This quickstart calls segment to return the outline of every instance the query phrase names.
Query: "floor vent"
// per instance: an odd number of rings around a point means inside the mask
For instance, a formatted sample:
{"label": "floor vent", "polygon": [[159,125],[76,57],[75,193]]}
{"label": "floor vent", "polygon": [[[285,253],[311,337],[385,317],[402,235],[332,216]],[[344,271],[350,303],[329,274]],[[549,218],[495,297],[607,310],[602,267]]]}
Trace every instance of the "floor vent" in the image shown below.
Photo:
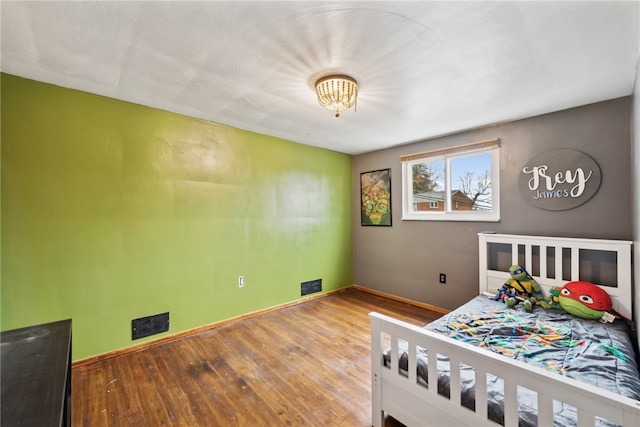
{"label": "floor vent", "polygon": [[167,331],[169,330],[169,312],[148,316],[132,320],[132,340],[134,340]]}
{"label": "floor vent", "polygon": [[301,283],[301,296],[307,295],[313,293],[320,292],[322,289],[322,279],[317,279],[315,280],[307,281]]}

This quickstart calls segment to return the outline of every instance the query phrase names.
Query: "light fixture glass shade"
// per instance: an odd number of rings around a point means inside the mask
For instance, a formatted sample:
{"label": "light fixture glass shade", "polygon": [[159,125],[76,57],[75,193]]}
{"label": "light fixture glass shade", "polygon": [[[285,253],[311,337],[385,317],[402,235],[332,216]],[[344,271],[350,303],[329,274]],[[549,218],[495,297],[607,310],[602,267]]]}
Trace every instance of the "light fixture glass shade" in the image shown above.
{"label": "light fixture glass shade", "polygon": [[356,106],[358,91],[358,86],[356,80],[348,76],[342,75],[331,75],[319,79],[316,83],[316,91],[319,104],[324,107],[334,112],[336,117],[339,117],[341,111]]}

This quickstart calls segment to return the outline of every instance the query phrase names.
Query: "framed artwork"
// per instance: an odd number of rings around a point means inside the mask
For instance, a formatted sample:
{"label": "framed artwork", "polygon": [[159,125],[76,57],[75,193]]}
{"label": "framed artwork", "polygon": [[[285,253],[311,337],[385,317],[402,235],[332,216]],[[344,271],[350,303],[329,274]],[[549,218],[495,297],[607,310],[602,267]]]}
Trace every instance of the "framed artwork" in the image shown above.
{"label": "framed artwork", "polygon": [[361,225],[366,226],[392,226],[391,199],[391,173],[390,169],[379,170],[361,173],[360,178],[361,200]]}

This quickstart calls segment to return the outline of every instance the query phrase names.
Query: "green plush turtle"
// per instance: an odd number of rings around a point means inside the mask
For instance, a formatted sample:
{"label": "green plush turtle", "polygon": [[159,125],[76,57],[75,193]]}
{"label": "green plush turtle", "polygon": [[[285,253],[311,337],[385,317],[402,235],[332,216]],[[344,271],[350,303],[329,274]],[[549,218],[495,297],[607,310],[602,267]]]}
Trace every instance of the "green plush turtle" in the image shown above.
{"label": "green plush turtle", "polygon": [[545,300],[540,286],[527,272],[524,268],[518,265],[514,265],[509,268],[510,276],[504,284],[499,293],[508,295],[503,299],[508,307],[512,308],[519,304],[528,312],[532,311],[534,305],[539,305],[545,308],[549,308],[549,304]]}
{"label": "green plush turtle", "polygon": [[546,299],[548,303],[550,308],[554,309],[563,310],[563,309],[559,301],[560,292],[561,288],[559,287],[553,286],[549,291],[549,297]]}

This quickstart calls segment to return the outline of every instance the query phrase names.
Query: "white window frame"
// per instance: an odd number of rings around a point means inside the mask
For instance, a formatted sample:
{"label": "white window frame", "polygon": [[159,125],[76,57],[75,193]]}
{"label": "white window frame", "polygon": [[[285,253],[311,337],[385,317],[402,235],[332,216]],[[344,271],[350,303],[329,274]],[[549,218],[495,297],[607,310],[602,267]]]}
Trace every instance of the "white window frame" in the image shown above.
{"label": "white window frame", "polygon": [[[490,140],[482,141],[460,146],[401,156],[402,170],[402,220],[451,221],[500,222],[500,157],[499,152],[500,140],[496,138]],[[451,190],[451,161],[456,158],[483,153],[491,153],[492,211],[456,211],[452,209]],[[422,211],[416,210],[413,201],[413,165],[417,163],[444,161],[445,167],[445,190],[446,198],[444,211],[434,211],[430,210]]]}

